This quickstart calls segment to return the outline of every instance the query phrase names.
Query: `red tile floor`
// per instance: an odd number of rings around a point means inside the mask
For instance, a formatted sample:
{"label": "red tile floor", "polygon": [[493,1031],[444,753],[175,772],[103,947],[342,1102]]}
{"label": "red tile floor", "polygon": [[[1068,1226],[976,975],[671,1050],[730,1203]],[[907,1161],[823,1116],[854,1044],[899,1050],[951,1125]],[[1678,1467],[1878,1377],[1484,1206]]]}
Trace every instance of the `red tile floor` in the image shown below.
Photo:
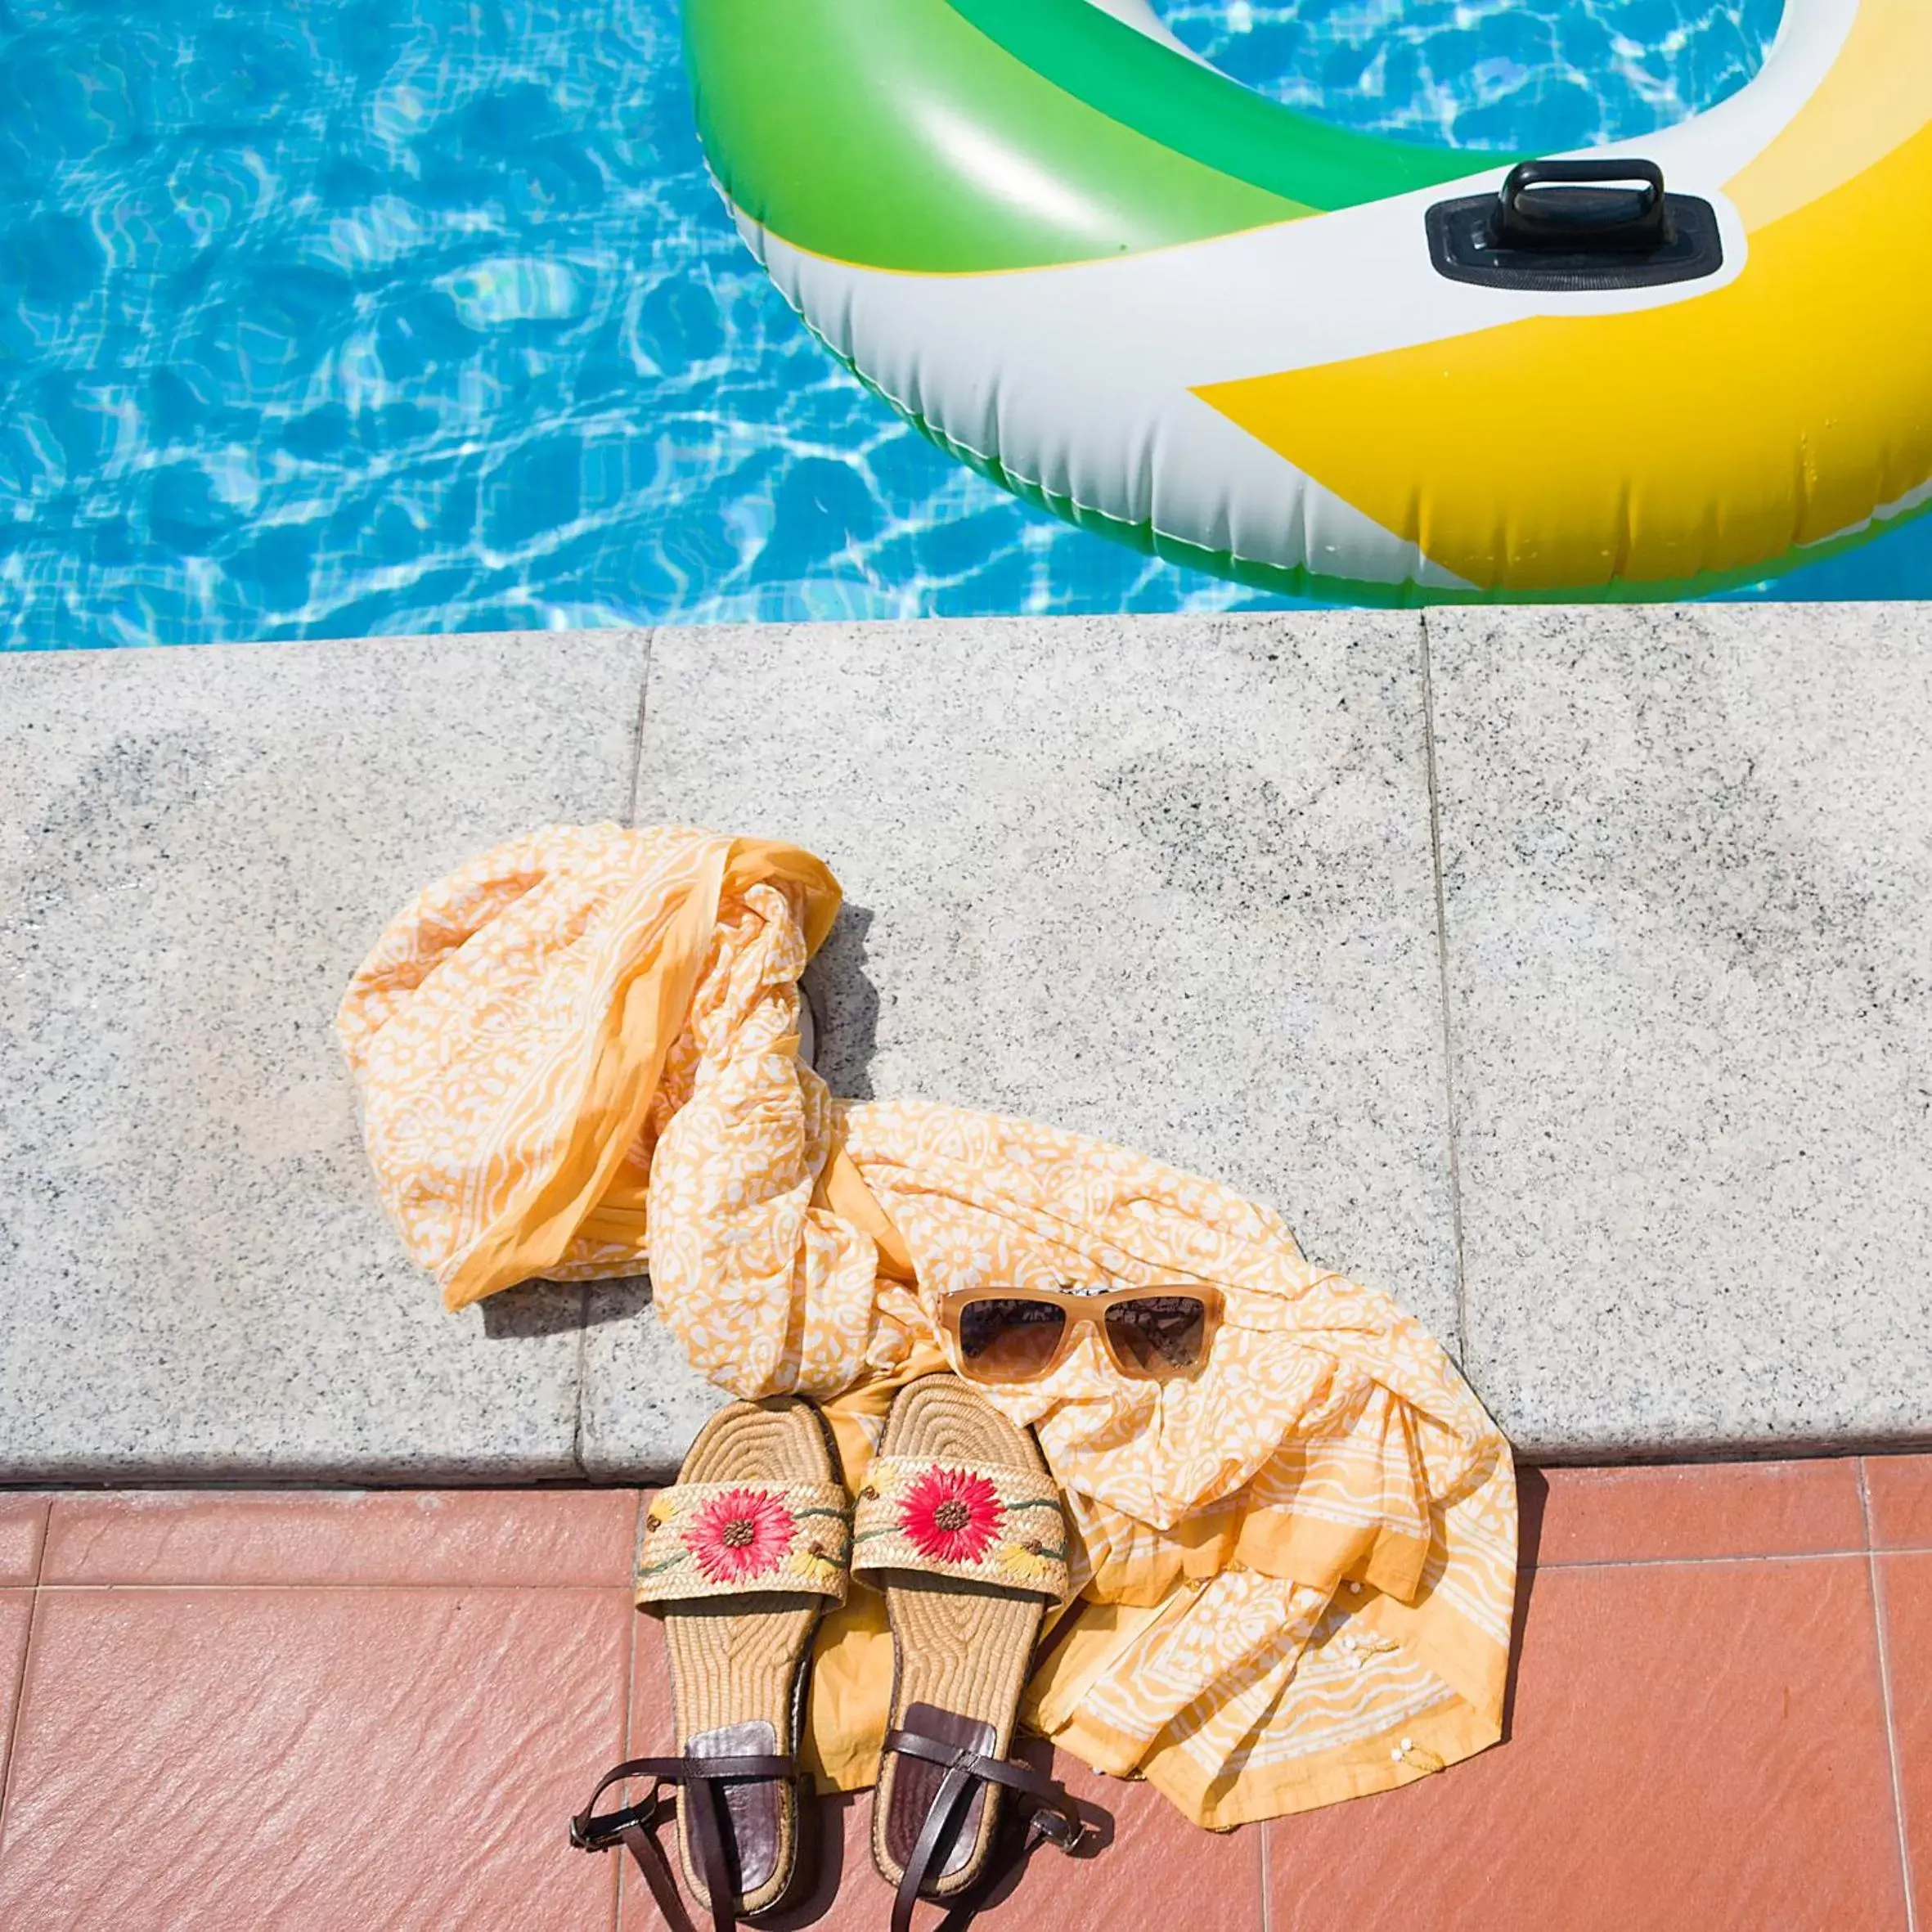
{"label": "red tile floor", "polygon": [[[627,1607],[636,1490],[439,1493],[196,1492],[0,1494],[0,1925],[14,1932],[111,1927],[121,1932],[613,1932],[658,1923],[641,1884],[621,1885],[618,1859],[571,1852],[563,1824],[607,1764],[663,1736],[666,1683],[653,1624]],[[1479,1759],[1398,1793],[1219,1838],[1189,1828],[1148,1789],[1059,1769],[1116,1819],[1112,1844],[1090,1862],[1046,1853],[977,1922],[986,1928],[1391,1932],[1479,1926],[1485,1932],[1932,1930],[1932,1457],[1525,1474],[1520,1657],[1508,1742]],[[791,1924],[883,1929],[888,1898],[869,1867],[864,1799],[827,1807],[828,1867],[843,1884]]]}

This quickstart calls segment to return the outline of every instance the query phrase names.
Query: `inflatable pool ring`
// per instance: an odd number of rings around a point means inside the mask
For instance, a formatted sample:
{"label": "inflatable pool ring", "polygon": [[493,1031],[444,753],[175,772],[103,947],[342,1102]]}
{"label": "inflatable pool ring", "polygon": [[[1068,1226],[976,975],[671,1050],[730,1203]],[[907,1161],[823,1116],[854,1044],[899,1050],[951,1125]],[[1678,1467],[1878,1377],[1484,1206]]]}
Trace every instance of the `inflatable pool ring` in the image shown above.
{"label": "inflatable pool ring", "polygon": [[1686,596],[1756,580],[1831,554],[1932,501],[1932,0],[1793,0],[1759,76],[1720,106],[1640,142],[1538,164],[1346,132],[1265,100],[1197,60],[1132,0],[685,0],[685,51],[707,157],[743,234],[781,290],[832,351],[938,444],[1030,501],[1170,558],[1274,589],[1365,601]]}

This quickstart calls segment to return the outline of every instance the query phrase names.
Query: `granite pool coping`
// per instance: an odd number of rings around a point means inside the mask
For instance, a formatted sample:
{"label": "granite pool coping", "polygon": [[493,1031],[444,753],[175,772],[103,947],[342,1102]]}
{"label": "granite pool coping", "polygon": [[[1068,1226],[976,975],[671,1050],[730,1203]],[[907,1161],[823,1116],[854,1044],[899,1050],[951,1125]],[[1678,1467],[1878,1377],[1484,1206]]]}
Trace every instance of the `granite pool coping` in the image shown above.
{"label": "granite pool coping", "polygon": [[1382,1284],[1438,1331],[1525,1455],[1572,1462],[1932,1441],[1932,607],[1867,605],[999,620],[582,633],[0,656],[0,1481],[455,1481],[648,1478],[671,1467],[714,1398],[681,1364],[640,1282],[521,1289],[452,1318],[400,1255],[369,1188],[330,1021],[345,976],[397,904],[470,851],[545,820],[676,817],[802,840],[841,874],[850,908],[811,978],[825,1026],[820,1061],[842,1091],[959,1099],[1123,1138],[1275,1201],[1316,1259]]}

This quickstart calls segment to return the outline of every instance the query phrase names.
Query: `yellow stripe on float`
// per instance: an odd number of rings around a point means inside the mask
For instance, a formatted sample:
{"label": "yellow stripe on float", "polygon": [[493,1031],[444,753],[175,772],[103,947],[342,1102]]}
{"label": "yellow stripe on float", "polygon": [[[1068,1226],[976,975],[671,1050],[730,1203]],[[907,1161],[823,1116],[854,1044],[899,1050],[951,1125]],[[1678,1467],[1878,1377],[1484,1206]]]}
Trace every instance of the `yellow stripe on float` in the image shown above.
{"label": "yellow stripe on float", "polygon": [[[1745,271],[1728,285],[1671,306],[1612,317],[1539,318],[1382,355],[1204,387],[1196,392],[1225,416],[1431,559],[1483,589],[1527,593],[1680,582],[1704,573],[1750,569],[1854,526],[1932,478],[1932,131],[1921,131],[1824,200],[1810,202],[1754,234]],[[1774,151],[1747,170],[1744,182],[1770,205],[1781,176],[1748,177],[1778,160]]]}
{"label": "yellow stripe on float", "polygon": [[1907,142],[1925,125],[1932,107],[1932,0],[1862,0],[1851,29],[1828,74],[1788,126],[1726,186],[1750,233],[1823,198]]}

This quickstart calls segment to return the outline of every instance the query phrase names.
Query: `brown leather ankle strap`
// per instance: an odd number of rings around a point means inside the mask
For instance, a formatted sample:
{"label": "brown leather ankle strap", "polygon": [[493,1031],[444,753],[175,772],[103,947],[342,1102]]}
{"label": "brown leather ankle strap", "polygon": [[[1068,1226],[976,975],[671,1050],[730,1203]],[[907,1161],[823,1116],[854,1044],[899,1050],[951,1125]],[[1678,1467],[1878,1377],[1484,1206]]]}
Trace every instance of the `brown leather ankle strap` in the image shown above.
{"label": "brown leather ankle strap", "polygon": [[[734,1781],[791,1779],[798,1774],[791,1756],[703,1756],[686,1755],[627,1760],[604,1774],[584,1808],[570,1820],[570,1842],[580,1849],[600,1851],[621,1844],[631,1853],[672,1932],[693,1932],[668,1858],[654,1835],[656,1826],[672,1813],[663,1787],[667,1784],[685,1786],[691,1833],[709,1895],[713,1932],[730,1932],[736,1923],[736,1889],[726,1841],[729,1822],[722,1786]],[[640,1777],[654,1780],[650,1795],[643,1803],[599,1815],[594,1813],[597,1800],[613,1786]]]}
{"label": "brown leather ankle strap", "polygon": [[1028,1765],[955,1746],[914,1731],[895,1728],[886,1734],[883,1750],[943,1766],[946,1769],[904,1871],[894,1901],[891,1932],[910,1932],[914,1908],[939,1849],[961,1815],[976,1784],[990,1782],[1014,1791],[1029,1808],[1027,1838],[1021,1854],[1022,1858],[1040,1842],[1050,1842],[1069,1854],[1077,1849],[1085,1828],[1078,1813],[1063,1790]]}

